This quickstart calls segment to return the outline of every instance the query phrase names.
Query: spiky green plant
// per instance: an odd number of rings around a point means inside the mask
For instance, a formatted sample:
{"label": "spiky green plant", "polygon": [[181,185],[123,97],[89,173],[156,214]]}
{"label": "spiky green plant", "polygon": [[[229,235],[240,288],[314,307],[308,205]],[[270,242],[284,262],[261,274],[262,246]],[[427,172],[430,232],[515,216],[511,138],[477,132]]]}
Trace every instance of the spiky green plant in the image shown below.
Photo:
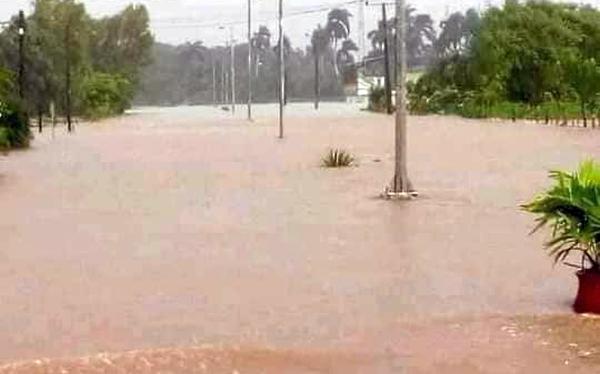
{"label": "spiky green plant", "polygon": [[339,168],[352,166],[355,162],[355,158],[351,154],[345,150],[341,149],[330,149],[327,153],[322,159],[322,166],[329,168]]}
{"label": "spiky green plant", "polygon": [[582,163],[576,171],[572,173],[561,171],[551,171],[550,178],[554,181],[554,185],[531,202],[522,206],[524,210],[537,216],[537,225],[533,233],[544,227],[551,227],[551,239],[544,244],[546,248],[556,263],[565,262],[570,255],[576,252],[581,253],[581,263],[577,265],[565,263],[570,266],[575,266],[583,270],[590,270],[600,271],[600,164],[590,160]]}

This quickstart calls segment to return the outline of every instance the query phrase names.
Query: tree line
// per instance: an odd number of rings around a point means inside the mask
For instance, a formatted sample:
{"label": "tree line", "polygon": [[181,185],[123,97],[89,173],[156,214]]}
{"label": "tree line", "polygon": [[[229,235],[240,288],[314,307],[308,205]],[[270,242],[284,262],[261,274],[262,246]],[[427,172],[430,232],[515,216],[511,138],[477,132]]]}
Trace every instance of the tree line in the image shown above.
{"label": "tree line", "polygon": [[595,125],[600,113],[600,12],[594,7],[545,1],[531,1],[523,3],[513,0],[507,0],[503,6],[489,8],[479,18],[476,11],[470,9],[471,16],[459,15],[451,16],[473,21],[465,23],[464,37],[444,53],[438,56],[435,62],[410,90],[410,101],[413,112],[422,113],[456,113],[471,117],[533,118],[548,123],[554,121],[564,125],[569,121],[580,121],[584,126]]}
{"label": "tree line", "polygon": [[[76,115],[95,118],[122,113],[130,104],[140,81],[141,69],[151,62],[151,51],[154,40],[149,28],[149,15],[144,5],[129,5],[116,15],[97,19],[92,18],[86,11],[84,4],[71,0],[35,0],[32,12],[21,26],[19,16],[14,16],[7,27],[0,34],[0,66],[7,81],[18,84],[19,66],[24,65],[22,105],[28,113],[40,116],[47,114],[52,103],[58,113],[71,112]],[[23,28],[23,48],[21,54],[19,46],[19,28]],[[6,101],[16,99],[10,97],[10,92],[6,92],[0,98]]]}

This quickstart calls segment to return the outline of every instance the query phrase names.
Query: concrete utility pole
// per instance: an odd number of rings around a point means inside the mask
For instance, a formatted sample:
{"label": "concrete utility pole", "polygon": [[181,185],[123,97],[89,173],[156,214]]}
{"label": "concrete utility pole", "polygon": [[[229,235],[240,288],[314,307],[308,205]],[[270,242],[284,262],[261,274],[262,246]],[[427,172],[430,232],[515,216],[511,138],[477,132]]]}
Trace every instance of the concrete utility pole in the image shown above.
{"label": "concrete utility pole", "polygon": [[230,52],[231,50],[231,62],[230,66],[231,70],[230,74],[231,90],[231,106],[232,114],[235,114],[236,106],[236,96],[235,73],[235,43],[233,35],[233,27],[230,28],[231,47]]}
{"label": "concrete utility pole", "polygon": [[248,44],[248,93],[247,116],[249,121],[252,121],[252,91],[253,87],[252,70],[252,60],[253,56],[252,43],[252,9],[251,0],[247,0],[248,8],[248,28],[247,32]]}
{"label": "concrete utility pole", "polygon": [[279,16],[278,20],[279,28],[279,138],[284,138],[283,119],[284,112],[285,80],[284,42],[283,23],[283,0],[279,0]]}
{"label": "concrete utility pole", "polygon": [[358,0],[358,17],[359,25],[358,29],[359,35],[359,60],[362,64],[366,56],[365,28],[365,0]]}
{"label": "concrete utility pole", "polygon": [[390,65],[389,41],[388,30],[388,25],[386,8],[386,4],[382,2],[382,20],[384,31],[384,53],[385,75],[384,80],[385,90],[386,110],[388,114],[393,114],[392,105],[392,87]]}
{"label": "concrete utility pole", "polygon": [[397,28],[398,38],[396,47],[398,51],[399,61],[396,71],[397,76],[396,95],[395,147],[395,173],[391,188],[387,193],[388,197],[394,198],[407,199],[417,195],[409,181],[407,167],[407,119],[406,96],[406,75],[407,71],[406,54],[406,37],[407,31],[405,5],[405,0],[396,0],[396,18],[398,23]]}
{"label": "concrete utility pole", "polygon": [[65,85],[66,114],[67,126],[68,132],[72,132],[71,105],[71,78],[70,55],[70,42],[71,26],[71,22],[69,18],[66,23],[65,32],[65,51],[66,55],[65,62],[66,87]]}
{"label": "concrete utility pole", "polygon": [[214,56],[211,56],[212,74],[212,101],[214,106],[218,105],[217,104],[216,85],[216,64],[215,66]]}
{"label": "concrete utility pole", "polygon": [[19,12],[18,25],[18,33],[19,55],[18,83],[19,92],[19,96],[22,101],[25,97],[25,74],[24,51],[25,27],[25,20],[24,13],[21,9]]}

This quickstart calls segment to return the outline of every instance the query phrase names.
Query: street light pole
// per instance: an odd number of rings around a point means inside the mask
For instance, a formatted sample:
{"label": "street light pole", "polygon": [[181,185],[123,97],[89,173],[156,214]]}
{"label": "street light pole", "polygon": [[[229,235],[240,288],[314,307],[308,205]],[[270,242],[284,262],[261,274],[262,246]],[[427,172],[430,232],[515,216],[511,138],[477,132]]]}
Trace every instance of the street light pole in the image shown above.
{"label": "street light pole", "polygon": [[283,0],[279,0],[279,15],[278,19],[279,29],[279,137],[281,140],[284,136],[283,122],[284,108],[285,82],[284,51],[284,45],[283,22]]}
{"label": "street light pole", "polygon": [[21,9],[19,12],[18,25],[18,33],[19,55],[18,82],[19,87],[19,96],[22,101],[25,97],[25,75],[24,52],[25,26],[25,20],[24,13]]}
{"label": "street light pole", "polygon": [[253,82],[252,75],[252,60],[253,56],[252,37],[252,9],[251,0],[247,0],[248,8],[248,28],[247,32],[248,42],[248,97],[247,112],[248,120],[252,121],[252,93],[253,88],[252,86]]}
{"label": "street light pole", "polygon": [[235,43],[233,35],[233,25],[230,28],[230,37],[231,41],[230,52],[231,57],[230,70],[231,98],[231,106],[232,114],[235,114],[236,106],[236,96],[235,73]]}
{"label": "street light pole", "polygon": [[65,28],[65,63],[66,87],[65,85],[66,114],[67,126],[68,132],[72,132],[71,105],[71,77],[70,54],[70,44],[71,22],[68,18]]}

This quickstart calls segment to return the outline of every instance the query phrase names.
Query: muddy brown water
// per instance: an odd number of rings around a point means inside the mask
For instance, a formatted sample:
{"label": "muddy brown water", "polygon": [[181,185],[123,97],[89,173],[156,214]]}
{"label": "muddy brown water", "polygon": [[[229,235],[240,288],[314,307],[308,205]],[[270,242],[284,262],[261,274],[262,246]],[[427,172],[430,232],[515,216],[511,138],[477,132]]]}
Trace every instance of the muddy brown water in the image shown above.
{"label": "muddy brown water", "polygon": [[[458,341],[474,340],[500,358],[489,337],[498,336],[499,345],[516,352],[538,338],[532,335],[516,344],[501,330],[516,316],[558,315],[567,318],[576,283],[570,269],[554,268],[540,249],[544,238],[527,235],[534,222],[517,207],[547,183],[547,169],[573,167],[583,158],[600,156],[600,131],[497,122],[480,122],[447,117],[415,117],[410,119],[410,176],[422,197],[407,204],[378,200],[393,171],[393,118],[364,112],[348,104],[328,104],[317,114],[306,104],[293,104],[288,110],[285,140],[277,139],[276,108],[257,105],[257,119],[252,123],[211,107],[146,108],[97,124],[81,124],[72,136],[59,127],[53,138],[48,131],[34,140],[32,149],[0,158],[0,359],[6,362],[44,357],[72,357],[110,351],[209,344],[285,349],[357,349],[370,352],[393,352],[402,366],[410,367],[410,356],[427,357],[428,347],[443,335],[452,336],[453,326],[470,326],[442,345],[450,348]],[[343,170],[320,169],[319,158],[330,147],[345,147],[358,157],[359,166]],[[441,349],[439,369],[477,372],[486,364],[444,360],[449,351]],[[531,350],[531,356],[562,358],[542,346]],[[426,359],[409,372],[429,372]]]}

